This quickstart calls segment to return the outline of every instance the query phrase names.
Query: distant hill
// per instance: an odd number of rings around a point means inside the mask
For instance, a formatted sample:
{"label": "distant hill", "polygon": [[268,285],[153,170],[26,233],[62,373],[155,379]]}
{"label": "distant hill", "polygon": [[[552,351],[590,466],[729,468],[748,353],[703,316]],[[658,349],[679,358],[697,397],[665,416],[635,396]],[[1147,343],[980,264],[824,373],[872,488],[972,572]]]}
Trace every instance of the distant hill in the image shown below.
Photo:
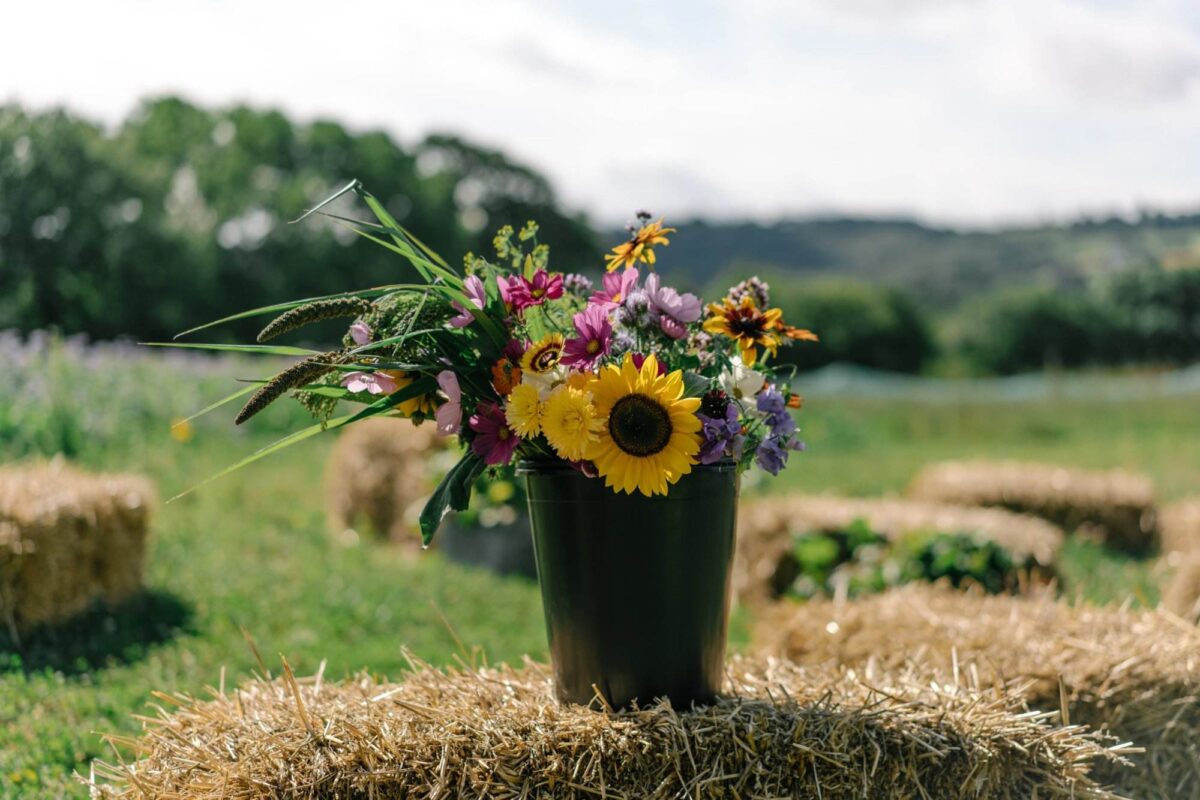
{"label": "distant hill", "polygon": [[[808,277],[837,275],[899,287],[927,308],[955,305],[967,297],[1001,287],[1036,285],[1071,290],[1120,271],[1157,262],[1180,264],[1200,264],[1200,214],[1183,216],[1145,215],[1135,221],[1108,219],[1064,225],[993,230],[957,230],[927,226],[912,221],[841,218],[819,218],[781,221],[771,224],[691,221],[680,224],[669,248],[660,252],[661,270],[679,284],[694,288],[714,288],[713,284],[754,272]],[[624,234],[620,231],[605,238],[617,241]]]}

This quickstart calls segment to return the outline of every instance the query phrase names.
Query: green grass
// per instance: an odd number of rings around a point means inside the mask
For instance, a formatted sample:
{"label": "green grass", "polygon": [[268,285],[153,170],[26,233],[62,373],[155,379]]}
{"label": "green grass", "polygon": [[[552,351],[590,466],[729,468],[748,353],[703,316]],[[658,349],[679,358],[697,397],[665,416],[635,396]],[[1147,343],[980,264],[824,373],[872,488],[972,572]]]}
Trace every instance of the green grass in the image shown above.
{"label": "green grass", "polygon": [[[166,506],[157,517],[148,582],[152,592],[129,608],[89,615],[71,627],[28,642],[22,660],[0,639],[0,796],[47,798],[86,795],[71,773],[86,773],[92,757],[109,756],[97,733],[137,731],[132,713],[145,713],[150,690],[199,692],[225,675],[231,685],[256,667],[241,630],[252,636],[268,667],[276,670],[282,653],[299,673],[313,672],[324,659],[328,676],[339,677],[362,669],[393,676],[405,669],[404,647],[437,665],[475,656],[458,645],[478,646],[491,662],[544,656],[545,644],[537,586],[518,578],[504,579],[451,565],[432,553],[411,557],[371,542],[350,549],[333,544],[324,532],[320,485],[329,438],[320,437]],[[943,458],[976,456],[1029,458],[1095,467],[1125,467],[1151,473],[1169,499],[1200,484],[1200,421],[1193,398],[1117,404],[1102,403],[936,406],[869,401],[815,400],[801,417],[810,448],[781,479],[748,487],[748,491],[798,489],[873,494],[900,491],[922,463]],[[139,439],[93,442],[82,454],[93,468],[137,470],[155,476],[164,497],[186,487],[267,441],[261,434],[231,436],[212,425],[202,426],[197,440],[183,445],[170,441],[163,426]],[[1129,560],[1086,542],[1070,542],[1063,555],[1064,593],[1097,602],[1156,597],[1150,563]],[[744,644],[748,620],[740,612],[735,619],[734,642]]]}

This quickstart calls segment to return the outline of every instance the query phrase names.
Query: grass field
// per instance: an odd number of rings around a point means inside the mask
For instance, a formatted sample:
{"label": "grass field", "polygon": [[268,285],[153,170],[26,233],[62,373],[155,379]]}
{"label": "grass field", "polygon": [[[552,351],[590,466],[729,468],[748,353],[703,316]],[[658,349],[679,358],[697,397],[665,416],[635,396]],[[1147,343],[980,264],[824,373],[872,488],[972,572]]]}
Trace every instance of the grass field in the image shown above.
{"label": "grass field", "polygon": [[[337,677],[365,668],[392,676],[406,669],[403,647],[436,664],[482,657],[495,661],[544,656],[545,645],[537,586],[521,579],[503,579],[457,567],[430,553],[413,558],[373,543],[348,548],[332,544],[324,532],[319,481],[330,442],[323,436],[166,506],[157,516],[147,595],[116,612],[98,612],[64,630],[34,637],[20,654],[0,638],[0,796],[51,798],[87,795],[71,776],[97,756],[113,757],[99,739],[99,732],[137,732],[131,714],[144,713],[152,690],[199,692],[224,677],[230,686],[256,667],[242,630],[252,637],[268,668],[275,669],[284,654],[298,673],[314,672],[324,659],[326,676]],[[1194,397],[1117,403],[1086,401],[954,406],[858,400],[814,400],[801,416],[810,449],[780,480],[754,482],[746,491],[799,489],[874,494],[899,491],[924,461],[967,456],[1018,457],[1098,467],[1120,466],[1150,473],[1168,499],[1200,487],[1200,422]],[[164,497],[181,490],[268,440],[268,431],[232,436],[223,421],[200,426],[195,440],[182,444],[169,438],[166,419],[142,413],[139,437],[112,431],[86,437],[78,457],[93,468],[138,470],[156,477]],[[1100,602],[1134,597],[1137,602],[1155,602],[1153,563],[1127,560],[1097,546],[1073,541],[1063,556],[1064,593]],[[744,642],[746,619],[735,619],[734,645]]]}

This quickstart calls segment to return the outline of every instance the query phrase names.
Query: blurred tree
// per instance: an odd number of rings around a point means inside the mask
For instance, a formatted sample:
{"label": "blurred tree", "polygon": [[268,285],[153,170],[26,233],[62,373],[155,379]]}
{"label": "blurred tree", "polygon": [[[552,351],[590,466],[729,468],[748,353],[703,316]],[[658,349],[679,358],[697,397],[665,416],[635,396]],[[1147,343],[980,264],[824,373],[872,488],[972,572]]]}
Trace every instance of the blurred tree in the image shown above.
{"label": "blurred tree", "polygon": [[1102,348],[1110,360],[1130,362],[1185,363],[1200,360],[1200,265],[1169,270],[1156,266],[1116,275],[1105,288],[1103,293],[1121,330],[1119,336]]}
{"label": "blurred tree", "polygon": [[1121,335],[1121,328],[1108,307],[1086,293],[1067,294],[1046,289],[1023,288],[998,292],[966,304],[955,322],[958,353],[977,371],[1004,374],[1060,367],[1075,367],[1106,362],[1102,349],[1104,343]]}
{"label": "blurred tree", "polygon": [[[211,111],[170,96],[145,102],[111,135],[62,111],[34,114],[13,106],[0,107],[0,327],[30,329],[51,326],[104,339],[123,334],[156,340],[236,310],[289,299],[407,280],[413,276],[404,261],[327,219],[311,218],[298,226],[285,224],[352,178],[359,178],[394,216],[453,263],[467,249],[490,253],[491,230],[503,223],[538,219],[562,266],[598,256],[585,220],[561,213],[547,181],[532,170],[454,137],[432,137],[411,153],[382,131],[354,133],[327,119],[299,126],[277,111],[240,106]],[[250,320],[211,336],[250,335],[260,321]],[[336,210],[346,216],[363,216],[348,200]]]}
{"label": "blurred tree", "polygon": [[512,162],[502,153],[473,145],[456,136],[441,134],[428,136],[418,148],[418,167],[421,173],[446,186],[457,201],[463,226],[472,233],[471,249],[478,254],[492,255],[492,233],[504,224],[518,229],[528,220],[536,220],[540,226],[539,241],[550,244],[553,268],[567,272],[597,272],[602,265],[594,234],[583,216],[567,216],[560,209],[551,185],[545,178],[528,167]]}
{"label": "blurred tree", "polygon": [[803,281],[786,281],[775,278],[772,282],[772,302],[783,310],[785,320],[792,324],[811,329],[821,337],[818,343],[802,343],[780,350],[780,360],[805,371],[837,361],[899,372],[917,372],[934,353],[934,344],[928,323],[907,296],[897,290],[848,280],[818,279]]}

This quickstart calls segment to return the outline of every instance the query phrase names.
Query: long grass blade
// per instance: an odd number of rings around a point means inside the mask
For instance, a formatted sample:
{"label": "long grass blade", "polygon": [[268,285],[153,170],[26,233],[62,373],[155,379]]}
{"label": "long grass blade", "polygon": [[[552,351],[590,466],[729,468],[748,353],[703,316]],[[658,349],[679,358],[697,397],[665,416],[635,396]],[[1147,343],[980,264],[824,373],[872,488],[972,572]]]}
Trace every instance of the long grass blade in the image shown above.
{"label": "long grass blade", "polygon": [[172,428],[186,424],[200,417],[256,390],[265,381],[255,381],[254,383],[239,390],[209,405],[189,416],[172,424]]}
{"label": "long grass blade", "polygon": [[291,346],[277,345],[258,345],[206,343],[156,342],[144,342],[142,346],[184,349],[194,349],[216,351],[230,351],[285,356],[303,356],[320,355],[321,351]]}
{"label": "long grass blade", "polygon": [[300,222],[341,197],[350,192],[355,191],[362,185],[358,179],[354,179],[344,187],[328,197],[290,223],[295,224]]}

